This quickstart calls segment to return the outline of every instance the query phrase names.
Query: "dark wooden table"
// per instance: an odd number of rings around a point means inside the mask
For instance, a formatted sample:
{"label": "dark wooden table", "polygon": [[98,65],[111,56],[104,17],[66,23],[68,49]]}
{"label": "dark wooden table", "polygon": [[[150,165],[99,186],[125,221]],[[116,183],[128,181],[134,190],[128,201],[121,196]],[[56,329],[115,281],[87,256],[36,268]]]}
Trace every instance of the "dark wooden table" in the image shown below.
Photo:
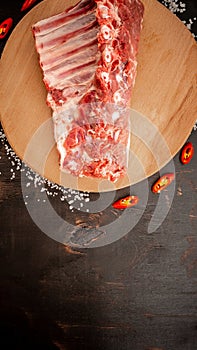
{"label": "dark wooden table", "polygon": [[[151,193],[151,186],[160,174],[155,174],[146,181],[148,188],[147,203],[133,228],[121,238],[107,245],[90,249],[83,239],[83,233],[92,237],[98,232],[105,234],[105,226],[112,222],[116,223],[123,213],[115,210],[109,205],[107,209],[92,213],[69,208],[69,199],[61,201],[62,194],[49,195],[55,190],[50,185],[48,191],[50,203],[58,215],[75,227],[74,243],[80,242],[80,248],[66,246],[51,238],[39,228],[27,210],[30,197],[44,204],[36,177],[26,166],[22,173],[21,162],[15,156],[1,128],[0,139],[0,210],[1,216],[0,235],[0,349],[51,349],[80,350],[87,349],[116,350],[195,350],[197,346],[197,299],[196,286],[197,226],[196,177],[197,169],[196,154],[188,165],[181,165],[178,153],[173,160],[176,176],[173,199],[171,184],[163,193],[163,205],[169,208],[157,230],[148,230],[150,221],[158,204],[158,195]],[[20,12],[22,0],[13,4],[9,1],[0,5],[0,23],[9,16],[14,19],[14,27],[25,14]],[[187,11],[174,13],[191,25],[191,31],[196,34],[196,22],[197,10],[195,1],[184,2]],[[21,193],[21,175],[27,176],[26,187],[29,191],[27,197]],[[137,216],[141,206],[127,210],[126,220]],[[189,139],[197,150],[197,131],[193,130]],[[128,194],[128,189],[121,189],[115,195],[117,199]],[[131,191],[137,194],[145,183],[133,185]],[[91,210],[91,203],[99,197],[95,194],[90,194],[87,204]],[[181,8],[179,1],[162,1],[170,6],[173,2]],[[0,42],[2,51],[8,36]]]}

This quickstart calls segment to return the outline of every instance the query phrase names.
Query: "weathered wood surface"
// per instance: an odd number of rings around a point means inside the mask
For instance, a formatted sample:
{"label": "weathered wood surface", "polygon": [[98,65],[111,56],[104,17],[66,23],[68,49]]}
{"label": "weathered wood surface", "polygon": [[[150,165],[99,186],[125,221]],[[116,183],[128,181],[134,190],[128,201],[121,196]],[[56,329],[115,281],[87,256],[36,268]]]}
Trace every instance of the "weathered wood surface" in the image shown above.
{"label": "weathered wood surface", "polygon": [[[100,248],[73,250],[51,239],[38,228],[28,214],[21,191],[21,173],[16,171],[16,177],[11,181],[11,164],[6,153],[4,145],[0,143],[0,267],[0,348],[35,349],[90,350],[195,350],[197,345],[197,303],[196,284],[197,280],[196,267],[197,246],[196,239],[197,226],[196,177],[197,169],[196,154],[189,165],[184,166],[179,162],[179,153],[174,158],[176,176],[175,195],[167,217],[159,228],[153,233],[146,233],[158,201],[158,196],[153,194],[149,189],[159,174],[152,175],[148,180],[149,190],[148,201],[144,212],[137,225],[120,240]],[[112,209],[93,214],[69,211],[67,204],[51,197],[51,202],[56,211],[63,217],[69,216],[69,220],[78,225],[86,220],[86,225],[99,227],[113,220],[115,215]],[[193,131],[189,139],[197,150],[196,131]],[[165,190],[165,205],[167,206],[171,188]],[[127,194],[126,189],[116,191],[117,198]],[[134,185],[131,190],[136,193],[138,186]],[[189,1],[191,7],[195,8],[194,2]],[[135,211],[131,211],[131,215],[135,215]],[[97,198],[94,193],[92,199]],[[31,194],[34,196],[34,187]]]}

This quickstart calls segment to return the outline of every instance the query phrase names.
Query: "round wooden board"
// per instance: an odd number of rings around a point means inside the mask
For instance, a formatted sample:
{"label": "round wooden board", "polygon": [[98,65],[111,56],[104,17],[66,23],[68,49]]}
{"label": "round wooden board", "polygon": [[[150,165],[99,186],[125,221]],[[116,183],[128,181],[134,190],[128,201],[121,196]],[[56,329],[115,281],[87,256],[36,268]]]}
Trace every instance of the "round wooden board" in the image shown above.
{"label": "round wooden board", "polygon": [[57,14],[78,1],[66,0],[46,0],[34,7],[19,23],[13,31],[4,49],[1,60],[1,83],[0,87],[1,107],[1,122],[10,144],[19,157],[36,172],[54,182],[63,186],[84,191],[101,192],[122,188],[136,183],[150,176],[159,170],[171,160],[184,144],[190,134],[196,119],[197,105],[197,91],[196,87],[197,69],[197,45],[190,32],[179,19],[162,5],[155,0],[142,0],[145,8],[143,27],[141,34],[138,57],[137,77],[131,100],[131,133],[130,156],[128,176],[114,184],[90,178],[78,178],[59,172],[58,156],[53,137],[53,127],[51,119],[52,111],[46,104],[46,91],[42,79],[42,74],[39,64],[34,39],[32,35],[31,26],[39,20]]}

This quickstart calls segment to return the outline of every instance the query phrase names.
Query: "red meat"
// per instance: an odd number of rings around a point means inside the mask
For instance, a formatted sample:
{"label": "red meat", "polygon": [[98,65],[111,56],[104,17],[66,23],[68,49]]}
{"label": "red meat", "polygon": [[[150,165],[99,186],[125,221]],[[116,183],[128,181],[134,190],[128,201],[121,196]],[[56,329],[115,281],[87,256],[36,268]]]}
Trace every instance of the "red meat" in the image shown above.
{"label": "red meat", "polygon": [[78,176],[88,176],[107,179],[113,182],[126,174],[128,163],[129,141],[130,134],[129,125],[129,112],[128,108],[137,72],[137,56],[138,46],[143,19],[144,7],[140,0],[81,0],[77,5],[59,14],[38,22],[32,27],[40,64],[43,74],[43,80],[48,92],[47,101],[53,112],[54,134],[60,156],[60,169]]}

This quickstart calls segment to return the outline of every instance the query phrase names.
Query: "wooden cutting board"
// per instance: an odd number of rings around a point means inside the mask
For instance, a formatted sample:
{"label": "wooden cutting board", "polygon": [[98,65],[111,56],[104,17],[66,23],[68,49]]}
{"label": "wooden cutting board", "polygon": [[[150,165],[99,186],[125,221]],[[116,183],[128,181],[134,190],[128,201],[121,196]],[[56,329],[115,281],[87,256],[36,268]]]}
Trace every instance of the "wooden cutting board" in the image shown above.
{"label": "wooden cutting board", "polygon": [[1,82],[0,86],[1,116],[1,121],[9,143],[20,158],[36,172],[54,182],[73,189],[96,192],[118,189],[134,184],[150,176],[165,166],[176,154],[186,141],[190,134],[196,119],[197,105],[197,90],[196,86],[197,74],[197,44],[189,31],[178,18],[162,5],[155,0],[142,0],[145,6],[143,28],[141,33],[138,57],[138,69],[136,82],[131,101],[131,133],[130,156],[128,176],[112,185],[109,181],[102,181],[89,178],[80,179],[70,175],[63,174],[59,171],[58,158],[53,136],[53,127],[51,119],[51,110],[46,104],[46,90],[43,83],[34,41],[30,27],[39,20],[58,13],[77,2],[70,0],[46,0],[34,7],[19,23],[13,31],[4,49],[1,60]]}

